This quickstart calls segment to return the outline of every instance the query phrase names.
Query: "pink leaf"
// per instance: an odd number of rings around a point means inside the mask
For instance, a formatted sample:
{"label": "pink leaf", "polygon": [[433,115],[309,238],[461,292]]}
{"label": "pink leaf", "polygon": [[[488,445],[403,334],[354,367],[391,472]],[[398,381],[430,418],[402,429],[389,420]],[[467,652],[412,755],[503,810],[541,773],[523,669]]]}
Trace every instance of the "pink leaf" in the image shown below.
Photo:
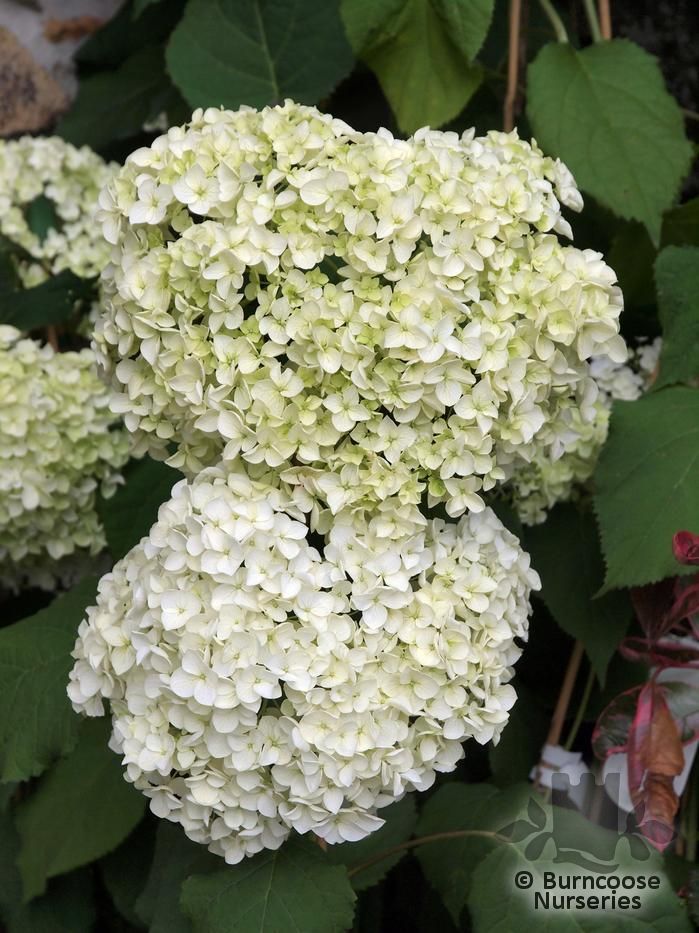
{"label": "pink leaf", "polygon": [[699,536],[688,531],[678,531],[673,538],[673,553],[675,558],[679,563],[687,565],[699,565]]}
{"label": "pink leaf", "polygon": [[654,640],[664,635],[670,626],[667,619],[667,613],[673,601],[674,589],[674,579],[670,578],[656,583],[634,588],[630,590],[631,600],[638,620],[647,638]]}
{"label": "pink leaf", "polygon": [[652,680],[641,688],[637,702],[636,713],[629,733],[627,750],[629,789],[640,830],[649,842],[662,852],[674,836],[674,819],[680,802],[674,790],[673,778],[682,772],[684,765],[684,756],[679,729],[671,713],[660,685]]}
{"label": "pink leaf", "polygon": [[592,745],[595,755],[603,761],[612,754],[625,751],[634,717],[641,687],[637,686],[615,697],[602,712],[597,721],[592,737]]}

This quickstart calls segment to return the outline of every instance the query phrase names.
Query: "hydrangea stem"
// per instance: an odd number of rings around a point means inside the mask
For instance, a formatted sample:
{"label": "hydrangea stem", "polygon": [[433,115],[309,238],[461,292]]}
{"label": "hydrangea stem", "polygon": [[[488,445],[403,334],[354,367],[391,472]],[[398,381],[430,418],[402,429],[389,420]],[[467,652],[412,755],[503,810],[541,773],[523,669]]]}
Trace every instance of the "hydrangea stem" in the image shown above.
{"label": "hydrangea stem", "polygon": [[594,0],[583,0],[585,11],[593,41],[596,43],[601,41],[602,37],[601,31]]}
{"label": "hydrangea stem", "polygon": [[517,93],[517,81],[519,70],[519,55],[521,20],[521,0],[511,0],[510,5],[507,86],[504,103],[503,126],[505,132],[510,132],[514,127],[514,112]]}
{"label": "hydrangea stem", "polygon": [[477,837],[488,838],[503,844],[510,844],[511,840],[497,832],[482,830],[456,830],[436,833],[415,838],[386,849],[365,861],[349,868],[347,873],[349,878],[395,854],[403,852],[426,844],[467,837]]}
{"label": "hydrangea stem", "polygon": [[564,43],[569,43],[568,35],[564,25],[561,19],[550,0],[539,0],[540,6],[550,22],[556,35],[558,41]]}
{"label": "hydrangea stem", "polygon": [[555,745],[559,744],[563,726],[573,690],[584,652],[582,642],[577,640],[571,654],[552,719],[546,744]]}
{"label": "hydrangea stem", "polygon": [[603,40],[611,40],[612,36],[612,30],[610,6],[610,0],[598,0],[598,7],[599,17],[601,36]]}
{"label": "hydrangea stem", "polygon": [[574,721],[569,732],[564,746],[567,751],[570,751],[584,718],[587,707],[595,680],[595,674],[594,670],[591,666],[590,668],[583,692]]}

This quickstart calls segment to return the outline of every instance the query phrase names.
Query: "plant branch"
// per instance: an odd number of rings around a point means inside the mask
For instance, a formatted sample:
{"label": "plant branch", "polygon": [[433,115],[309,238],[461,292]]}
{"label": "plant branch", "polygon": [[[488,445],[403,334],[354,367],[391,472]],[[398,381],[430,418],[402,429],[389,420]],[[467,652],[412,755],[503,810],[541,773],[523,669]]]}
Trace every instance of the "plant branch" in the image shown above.
{"label": "plant branch", "polygon": [[59,352],[59,343],[57,329],[54,325],[48,325],[46,328],[46,336],[48,342],[55,352]]}
{"label": "plant branch", "polygon": [[569,43],[568,35],[564,25],[561,19],[550,0],[538,0],[543,11],[549,20],[556,35],[558,41],[562,43]]}
{"label": "plant branch", "polygon": [[507,84],[503,114],[503,125],[505,132],[510,132],[514,127],[514,111],[517,92],[517,82],[519,71],[519,59],[521,16],[521,0],[510,0],[508,59]]}
{"label": "plant branch", "polygon": [[610,5],[610,0],[598,0],[598,10],[601,35],[603,40],[612,40],[612,29]]}
{"label": "plant branch", "polygon": [[590,30],[591,35],[594,42],[597,43],[601,41],[602,37],[601,31],[594,0],[583,0],[583,3]]}
{"label": "plant branch", "polygon": [[567,751],[570,751],[584,718],[587,707],[595,680],[595,673],[591,665],[583,692],[574,721],[569,732],[564,747]]}
{"label": "plant branch", "polygon": [[510,844],[511,840],[497,832],[482,830],[456,830],[436,833],[416,838],[391,847],[364,861],[348,869],[348,877],[352,877],[362,871],[393,855],[430,843],[453,839],[471,837],[479,837],[488,838],[504,844]]}
{"label": "plant branch", "polygon": [[546,741],[547,745],[559,745],[562,730],[573,689],[581,663],[584,649],[581,641],[577,640],[575,644],[566,670]]}

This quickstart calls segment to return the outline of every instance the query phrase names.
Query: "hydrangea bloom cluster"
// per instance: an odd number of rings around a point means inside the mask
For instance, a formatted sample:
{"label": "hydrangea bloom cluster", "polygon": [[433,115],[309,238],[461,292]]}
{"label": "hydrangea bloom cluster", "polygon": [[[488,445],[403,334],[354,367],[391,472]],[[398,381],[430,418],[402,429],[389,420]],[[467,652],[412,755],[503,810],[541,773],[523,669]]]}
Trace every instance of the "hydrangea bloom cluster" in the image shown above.
{"label": "hydrangea bloom cluster", "polygon": [[14,589],[23,582],[48,587],[67,572],[77,555],[98,553],[106,544],[95,506],[98,491],[108,495],[119,480],[119,471],[128,457],[128,434],[114,425],[118,418],[109,410],[110,392],[98,377],[93,351],[54,353],[52,348],[22,337],[19,331],[9,326],[0,326],[0,561],[0,585]]}
{"label": "hydrangea bloom cluster", "polygon": [[[0,234],[24,249],[37,262],[23,261],[18,271],[25,285],[30,286],[38,284],[50,275],[67,269],[82,277],[97,276],[108,260],[109,251],[95,218],[99,192],[113,174],[117,166],[107,164],[88,147],[77,148],[59,137],[36,137],[26,136],[16,140],[0,140]],[[29,214],[37,199],[47,199],[58,223],[50,226],[43,236],[32,230]]]}
{"label": "hydrangea bloom cluster", "polygon": [[548,510],[557,502],[569,499],[593,474],[600,451],[607,438],[613,400],[631,401],[640,397],[651,382],[661,349],[661,341],[659,337],[654,342],[639,344],[631,353],[627,364],[616,363],[606,356],[593,357],[590,362],[590,369],[599,391],[592,420],[588,422],[576,415],[576,430],[566,439],[563,452],[557,458],[551,450],[541,450],[527,463],[521,466],[504,493],[513,504],[521,520],[526,524],[536,524],[544,521]]}
{"label": "hydrangea bloom cluster", "polygon": [[113,718],[112,748],[123,756],[127,777],[150,798],[154,813],[181,824],[189,836],[234,863],[265,848],[277,848],[291,831],[311,832],[330,843],[361,839],[382,824],[376,811],[412,790],[429,788],[437,771],[451,771],[463,753],[461,742],[470,736],[483,743],[498,736],[516,696],[508,683],[527,628],[529,591],[539,583],[527,556],[489,508],[452,522],[425,518],[416,507],[387,498],[373,511],[341,509],[327,535],[309,537],[308,518],[285,491],[244,473],[215,466],[177,484],[149,534],[101,580],[97,601],[80,627],[69,693],[76,711],[102,715],[106,699]]}
{"label": "hydrangea bloom cluster", "polygon": [[617,330],[622,296],[600,254],[561,244],[557,235],[571,234],[560,204],[579,210],[582,202],[568,170],[513,134],[463,135],[422,130],[406,141],[385,132],[363,134],[315,109],[289,103],[262,111],[197,110],[188,126],[174,128],[131,156],[101,196],[103,230],[114,251],[103,278],[107,309],[96,330],[96,347],[118,390],[117,406],[143,448],[163,457],[175,446],[171,462],[190,476],[219,460],[266,466],[334,514],[396,497],[402,504],[445,503],[450,516],[484,508],[482,493],[507,482],[536,457],[557,458],[595,422],[597,389],[588,362],[593,354],[622,362],[626,351]]}

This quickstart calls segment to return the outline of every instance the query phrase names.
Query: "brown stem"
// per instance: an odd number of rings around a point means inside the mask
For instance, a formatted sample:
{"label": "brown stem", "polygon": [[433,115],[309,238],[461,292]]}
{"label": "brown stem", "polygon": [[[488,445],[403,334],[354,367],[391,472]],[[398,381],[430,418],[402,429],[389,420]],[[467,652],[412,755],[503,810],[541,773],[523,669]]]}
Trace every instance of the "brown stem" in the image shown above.
{"label": "brown stem", "polygon": [[59,352],[59,343],[57,330],[54,325],[48,325],[46,329],[46,334],[47,340],[55,352]]}
{"label": "brown stem", "polygon": [[552,719],[546,743],[550,745],[559,745],[561,735],[572,693],[584,652],[583,643],[577,640],[571,654]]}
{"label": "brown stem", "polygon": [[509,29],[508,58],[507,85],[503,111],[503,127],[506,132],[510,132],[514,126],[514,111],[517,92],[517,82],[519,70],[519,62],[521,15],[521,0],[510,0]]}
{"label": "brown stem", "polygon": [[610,0],[598,0],[598,11],[601,36],[603,40],[611,40],[612,36],[612,30],[610,6]]}
{"label": "brown stem", "polygon": [[436,833],[413,839],[389,848],[366,860],[348,869],[348,877],[352,877],[362,871],[395,854],[430,843],[452,839],[470,837],[480,837],[489,838],[501,843],[510,844],[510,839],[496,832],[483,830],[456,830]]}
{"label": "brown stem", "polygon": [[[584,652],[582,642],[578,640],[575,644],[569,660],[550,725],[549,732],[545,744],[555,746],[560,744],[561,735],[572,693],[582,660]],[[540,760],[537,768],[535,786],[539,787],[542,766],[544,762]]]}

